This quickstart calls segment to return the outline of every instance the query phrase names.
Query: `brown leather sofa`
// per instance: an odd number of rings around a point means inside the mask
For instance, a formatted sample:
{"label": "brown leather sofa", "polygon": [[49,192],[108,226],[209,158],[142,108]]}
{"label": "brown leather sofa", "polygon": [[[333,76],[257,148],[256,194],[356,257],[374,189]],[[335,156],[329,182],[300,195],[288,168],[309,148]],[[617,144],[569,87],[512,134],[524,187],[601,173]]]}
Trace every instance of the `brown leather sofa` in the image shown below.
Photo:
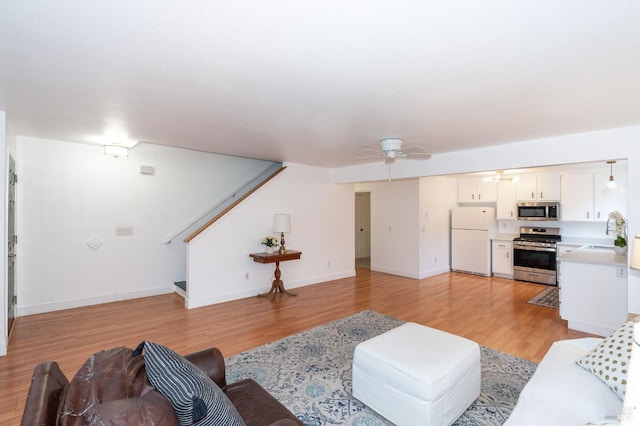
{"label": "brown leather sofa", "polygon": [[[49,425],[56,426],[75,426],[96,424],[105,425],[157,425],[168,426],[179,425],[170,402],[150,385],[144,366],[144,357],[131,357],[132,350],[122,347],[99,352],[93,355],[69,382],[55,361],[39,363],[35,368],[24,411],[21,424],[25,426]],[[303,424],[284,406],[253,380],[246,379],[227,385],[224,359],[217,347],[201,351],[184,356],[203,371],[222,389],[247,425],[273,425],[282,426]]]}

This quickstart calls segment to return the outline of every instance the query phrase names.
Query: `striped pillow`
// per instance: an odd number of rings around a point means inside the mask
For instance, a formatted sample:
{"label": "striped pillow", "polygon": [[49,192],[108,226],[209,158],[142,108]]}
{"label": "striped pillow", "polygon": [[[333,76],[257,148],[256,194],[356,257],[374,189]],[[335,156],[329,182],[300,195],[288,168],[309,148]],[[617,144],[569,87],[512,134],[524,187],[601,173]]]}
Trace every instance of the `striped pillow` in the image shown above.
{"label": "striped pillow", "polygon": [[166,398],[170,401],[174,409],[180,425],[193,425],[197,422],[198,426],[213,425],[244,425],[243,420],[231,402],[212,379],[185,358],[168,348],[152,342],[146,341],[140,344],[134,352],[133,356],[139,355],[145,349],[145,366],[149,380],[154,387]]}

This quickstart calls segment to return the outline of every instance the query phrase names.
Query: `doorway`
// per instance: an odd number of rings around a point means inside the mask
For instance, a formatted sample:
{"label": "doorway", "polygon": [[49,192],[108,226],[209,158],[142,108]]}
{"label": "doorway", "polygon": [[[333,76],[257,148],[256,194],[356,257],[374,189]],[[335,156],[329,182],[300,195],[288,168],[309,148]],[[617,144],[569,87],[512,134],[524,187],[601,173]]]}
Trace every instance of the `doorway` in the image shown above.
{"label": "doorway", "polygon": [[371,221],[370,192],[357,192],[355,198],[355,263],[357,267],[370,268],[371,244],[371,238],[370,225]]}
{"label": "doorway", "polygon": [[15,189],[17,180],[17,176],[15,172],[15,162],[13,157],[9,155],[9,177],[8,196],[7,217],[8,221],[7,244],[7,270],[8,274],[7,278],[8,294],[7,299],[8,312],[7,310],[8,320],[8,325],[7,332],[10,333],[16,316],[16,305],[17,301],[15,285],[15,245],[17,239],[15,235]]}

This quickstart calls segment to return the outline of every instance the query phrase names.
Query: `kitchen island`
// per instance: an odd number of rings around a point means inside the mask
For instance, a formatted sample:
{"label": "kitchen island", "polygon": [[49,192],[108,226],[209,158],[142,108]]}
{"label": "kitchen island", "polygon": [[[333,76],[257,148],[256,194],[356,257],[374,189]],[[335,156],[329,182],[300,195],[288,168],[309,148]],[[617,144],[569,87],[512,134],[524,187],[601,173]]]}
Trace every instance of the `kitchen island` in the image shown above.
{"label": "kitchen island", "polygon": [[559,284],[560,290],[560,316],[567,321],[570,329],[581,331],[603,336],[607,336],[627,319],[627,255],[616,255],[611,246],[584,245],[563,254],[560,259],[561,264]]}

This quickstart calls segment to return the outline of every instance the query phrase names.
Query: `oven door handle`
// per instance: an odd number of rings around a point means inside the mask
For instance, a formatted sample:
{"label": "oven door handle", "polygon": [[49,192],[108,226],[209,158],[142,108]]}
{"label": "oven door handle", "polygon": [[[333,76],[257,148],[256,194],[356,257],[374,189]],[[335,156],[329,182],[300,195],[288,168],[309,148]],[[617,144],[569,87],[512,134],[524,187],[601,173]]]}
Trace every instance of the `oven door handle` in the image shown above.
{"label": "oven door handle", "polygon": [[535,247],[529,246],[514,246],[514,252],[515,250],[526,251],[531,251],[550,252],[557,252],[556,248]]}

